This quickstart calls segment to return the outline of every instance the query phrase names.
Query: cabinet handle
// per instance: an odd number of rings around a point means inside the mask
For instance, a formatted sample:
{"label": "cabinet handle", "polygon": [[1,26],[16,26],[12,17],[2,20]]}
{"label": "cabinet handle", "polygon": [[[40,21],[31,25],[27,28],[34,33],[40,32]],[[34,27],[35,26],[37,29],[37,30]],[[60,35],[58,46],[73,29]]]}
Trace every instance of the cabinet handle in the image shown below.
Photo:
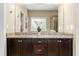
{"label": "cabinet handle", "polygon": [[38,41],[38,43],[42,43],[42,41]]}
{"label": "cabinet handle", "polygon": [[36,50],[39,51],[39,52],[43,50],[41,49]]}
{"label": "cabinet handle", "polygon": [[23,41],[22,40],[18,40],[19,43]]}
{"label": "cabinet handle", "polygon": [[56,41],[61,43],[63,41],[60,40],[58,40]]}
{"label": "cabinet handle", "polygon": [[60,39],[60,44],[62,42]]}

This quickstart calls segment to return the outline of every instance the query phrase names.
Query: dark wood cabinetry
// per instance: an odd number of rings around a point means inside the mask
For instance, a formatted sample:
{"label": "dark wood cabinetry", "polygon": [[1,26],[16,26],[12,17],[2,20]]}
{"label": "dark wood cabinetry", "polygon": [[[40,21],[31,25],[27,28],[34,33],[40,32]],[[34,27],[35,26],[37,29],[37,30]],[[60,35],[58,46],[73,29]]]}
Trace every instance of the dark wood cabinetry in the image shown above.
{"label": "dark wood cabinetry", "polygon": [[58,55],[63,56],[68,56],[72,55],[72,48],[73,50],[72,45],[72,41],[68,39],[62,39],[64,40],[60,39],[62,40],[59,42],[59,48],[60,54]]}
{"label": "dark wood cabinetry", "polygon": [[56,39],[49,39],[48,42],[48,55],[50,56],[54,55],[52,56],[58,56],[59,51],[58,50],[59,46],[58,48],[58,43]]}
{"label": "dark wood cabinetry", "polygon": [[34,39],[32,40],[33,46],[33,55],[47,55],[47,40],[43,39]]}
{"label": "dark wood cabinetry", "polygon": [[28,56],[32,54],[32,43],[31,39],[27,39],[21,38],[23,39],[15,38],[8,38],[7,41],[7,55],[10,56],[26,56],[27,55]]}
{"label": "dark wood cabinetry", "polygon": [[7,55],[10,56],[72,56],[73,53],[72,52],[73,47],[72,46],[72,41],[73,41],[71,37],[71,39],[69,38],[7,38]]}
{"label": "dark wood cabinetry", "polygon": [[50,56],[54,55],[52,56],[72,56],[73,53],[72,52],[73,47],[72,46],[72,39],[66,39],[68,38],[64,39],[66,38],[60,39],[62,38],[58,39],[49,39],[48,42],[48,55]]}
{"label": "dark wood cabinetry", "polygon": [[28,55],[26,56],[32,55],[32,43],[31,39],[23,39],[22,48],[24,49],[22,50],[23,54],[21,55],[25,56]]}

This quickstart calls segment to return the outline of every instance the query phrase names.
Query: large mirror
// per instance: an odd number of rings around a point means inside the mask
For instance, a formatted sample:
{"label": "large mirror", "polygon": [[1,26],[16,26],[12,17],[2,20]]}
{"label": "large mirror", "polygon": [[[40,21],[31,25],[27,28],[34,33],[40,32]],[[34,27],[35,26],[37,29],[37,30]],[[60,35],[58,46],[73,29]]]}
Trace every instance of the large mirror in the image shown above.
{"label": "large mirror", "polygon": [[[63,33],[67,33],[72,34],[74,29],[73,23],[73,19],[75,18],[71,17],[71,15],[73,16],[72,14],[74,10],[71,9],[73,9],[71,5],[70,7],[70,4],[42,4],[36,3],[38,4],[6,4],[6,32],[9,33],[29,33],[41,31],[41,32],[45,32],[49,33],[50,31],[51,33],[56,32]],[[52,31],[54,32],[52,32],[51,31]]]}
{"label": "large mirror", "polygon": [[[7,18],[6,16],[7,21],[6,25],[7,23],[7,33],[23,33],[32,32],[36,32],[40,31],[43,32],[47,32],[51,31],[58,32],[58,4],[8,4],[6,5],[7,9],[6,8],[7,12],[6,14],[8,14]],[[10,22],[10,23],[7,22],[11,21]]]}

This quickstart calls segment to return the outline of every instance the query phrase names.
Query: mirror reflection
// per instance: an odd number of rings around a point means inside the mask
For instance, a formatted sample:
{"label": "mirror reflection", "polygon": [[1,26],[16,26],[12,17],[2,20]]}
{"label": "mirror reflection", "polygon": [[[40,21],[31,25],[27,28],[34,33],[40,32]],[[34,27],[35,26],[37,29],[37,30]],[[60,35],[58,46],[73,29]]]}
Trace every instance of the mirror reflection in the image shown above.
{"label": "mirror reflection", "polygon": [[[9,33],[30,33],[34,32],[32,33],[42,32],[47,33],[45,32],[55,33],[53,32],[58,33],[67,33],[72,34],[73,32],[73,18],[71,17],[72,13],[71,9],[72,11],[72,8],[70,7],[67,6],[69,5],[57,4],[6,4],[6,12],[7,10],[6,15],[6,32]],[[68,11],[70,12],[67,12]]]}

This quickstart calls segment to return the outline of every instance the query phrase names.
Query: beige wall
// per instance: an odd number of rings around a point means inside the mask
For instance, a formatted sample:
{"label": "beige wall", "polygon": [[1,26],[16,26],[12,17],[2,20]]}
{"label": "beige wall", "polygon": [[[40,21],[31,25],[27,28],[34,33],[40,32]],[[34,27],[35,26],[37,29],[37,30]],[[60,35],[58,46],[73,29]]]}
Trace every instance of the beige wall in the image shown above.
{"label": "beige wall", "polygon": [[75,18],[73,17],[75,16],[74,11],[74,4],[64,4],[64,33],[73,33],[74,27],[74,22],[73,22]]}
{"label": "beige wall", "polygon": [[57,15],[58,14],[57,11],[51,11],[47,10],[49,11],[45,11],[41,10],[43,11],[29,11],[29,16],[33,16],[37,17],[35,16],[40,17],[38,16],[43,17],[41,16],[48,17],[52,17],[53,15]]}
{"label": "beige wall", "polygon": [[63,13],[64,15],[63,11],[64,12],[62,3],[60,6],[59,4],[58,11],[58,32],[64,33],[62,32],[64,32],[64,28],[63,27],[64,25],[63,26],[64,23],[64,17]]}
{"label": "beige wall", "polygon": [[75,14],[74,25],[75,25],[74,28],[74,40],[76,53],[74,54],[77,56],[79,56],[79,4],[75,4],[75,8],[73,9],[75,9],[75,13],[73,14]]}
{"label": "beige wall", "polygon": [[[6,16],[6,29],[7,33],[14,33],[15,31],[15,24],[14,26],[15,22],[15,4],[6,4],[6,14],[5,12]],[[9,12],[12,11],[12,13]]]}
{"label": "beige wall", "polygon": [[5,20],[6,22],[5,17],[5,9],[7,8],[5,8],[3,3],[0,3],[0,56],[6,56],[7,53],[6,48],[7,50],[6,43],[6,27]]}
{"label": "beige wall", "polygon": [[31,21],[30,17],[47,17],[47,29],[49,32],[50,28],[50,17],[55,16],[53,15],[58,15],[58,12],[56,11],[41,11],[43,10],[39,11],[32,11],[34,10],[28,12],[29,20],[29,32],[31,28]]}
{"label": "beige wall", "polygon": [[74,11],[73,4],[61,4],[58,9],[58,31],[60,32],[67,33],[71,33],[72,34],[73,33],[74,25],[73,23],[74,19]]}

